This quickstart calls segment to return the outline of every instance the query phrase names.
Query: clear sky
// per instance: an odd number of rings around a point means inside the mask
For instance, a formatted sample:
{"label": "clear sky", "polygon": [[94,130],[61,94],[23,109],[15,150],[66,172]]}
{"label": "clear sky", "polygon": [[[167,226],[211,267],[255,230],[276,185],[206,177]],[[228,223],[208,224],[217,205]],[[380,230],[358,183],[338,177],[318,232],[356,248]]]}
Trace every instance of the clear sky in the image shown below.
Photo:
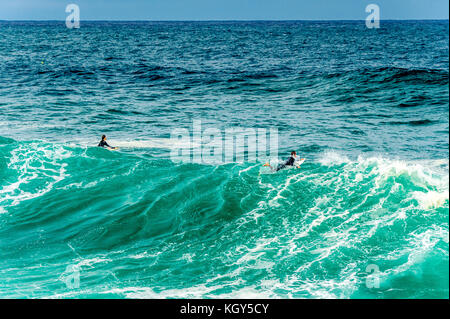
{"label": "clear sky", "polygon": [[72,3],[77,4],[80,8],[81,20],[242,20],[364,20],[368,14],[364,10],[368,4],[374,3],[379,5],[381,13],[381,19],[449,19],[449,0],[67,0],[0,0],[0,20],[65,20],[66,16],[65,9],[66,5]]}

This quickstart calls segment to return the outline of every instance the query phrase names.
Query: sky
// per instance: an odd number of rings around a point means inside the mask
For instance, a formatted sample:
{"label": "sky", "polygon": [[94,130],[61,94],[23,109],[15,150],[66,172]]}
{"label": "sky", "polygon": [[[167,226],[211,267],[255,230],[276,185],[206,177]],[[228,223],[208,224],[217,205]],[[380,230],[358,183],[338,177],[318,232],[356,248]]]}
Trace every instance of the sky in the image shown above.
{"label": "sky", "polygon": [[65,20],[67,15],[65,9],[68,4],[73,3],[79,5],[81,21],[86,20],[363,20],[369,15],[365,11],[366,6],[372,3],[377,4],[380,8],[381,19],[449,19],[449,0],[66,0],[0,0],[0,20]]}

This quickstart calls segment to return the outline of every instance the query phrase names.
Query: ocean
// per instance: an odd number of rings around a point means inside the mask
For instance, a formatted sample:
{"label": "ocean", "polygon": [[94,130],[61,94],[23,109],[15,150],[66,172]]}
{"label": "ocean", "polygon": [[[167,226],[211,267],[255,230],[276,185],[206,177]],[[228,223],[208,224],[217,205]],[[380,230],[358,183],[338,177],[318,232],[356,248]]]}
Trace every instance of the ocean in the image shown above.
{"label": "ocean", "polygon": [[[0,21],[0,298],[449,298],[449,20],[443,21],[382,21],[379,29],[367,29],[364,21],[82,22],[79,29],[67,29],[63,21],[19,22]],[[265,157],[254,161],[231,159],[210,163],[185,160],[175,161],[173,156],[180,145],[171,136],[176,129],[193,130],[193,121],[201,121],[203,129],[212,128],[224,133],[229,128],[277,129],[278,154],[267,161],[286,160],[293,149],[307,161],[298,169],[287,169],[274,173],[262,167]],[[110,145],[120,147],[116,152],[96,147],[102,134],[106,134]]]}

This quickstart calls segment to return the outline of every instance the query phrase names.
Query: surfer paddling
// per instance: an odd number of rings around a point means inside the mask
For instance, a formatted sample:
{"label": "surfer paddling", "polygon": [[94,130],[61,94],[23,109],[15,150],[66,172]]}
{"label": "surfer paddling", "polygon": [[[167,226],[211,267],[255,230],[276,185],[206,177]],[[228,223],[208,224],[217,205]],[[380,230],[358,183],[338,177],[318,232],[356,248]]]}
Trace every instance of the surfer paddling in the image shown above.
{"label": "surfer paddling", "polygon": [[109,145],[106,141],[106,135],[102,135],[102,137],[100,143],[99,142],[98,147],[101,147],[116,150],[114,149],[118,149],[117,147],[113,147]]}
{"label": "surfer paddling", "polygon": [[262,166],[267,166],[271,168],[273,170],[278,171],[288,166],[295,166],[300,169],[300,165],[304,162],[305,158],[298,159],[296,151],[292,151],[291,154],[291,155],[288,160],[287,160],[283,163],[279,164],[275,169],[268,163],[267,163]]}

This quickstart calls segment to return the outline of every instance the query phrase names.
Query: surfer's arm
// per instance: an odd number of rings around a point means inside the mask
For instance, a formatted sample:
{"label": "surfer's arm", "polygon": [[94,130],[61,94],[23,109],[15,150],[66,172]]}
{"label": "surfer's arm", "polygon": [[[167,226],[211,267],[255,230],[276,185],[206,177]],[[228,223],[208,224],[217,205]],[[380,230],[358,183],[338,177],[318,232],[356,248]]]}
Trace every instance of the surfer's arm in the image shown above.
{"label": "surfer's arm", "polygon": [[112,150],[119,149],[117,147],[113,147],[111,146],[106,142],[105,141],[104,146],[105,146],[110,149],[114,149]]}

